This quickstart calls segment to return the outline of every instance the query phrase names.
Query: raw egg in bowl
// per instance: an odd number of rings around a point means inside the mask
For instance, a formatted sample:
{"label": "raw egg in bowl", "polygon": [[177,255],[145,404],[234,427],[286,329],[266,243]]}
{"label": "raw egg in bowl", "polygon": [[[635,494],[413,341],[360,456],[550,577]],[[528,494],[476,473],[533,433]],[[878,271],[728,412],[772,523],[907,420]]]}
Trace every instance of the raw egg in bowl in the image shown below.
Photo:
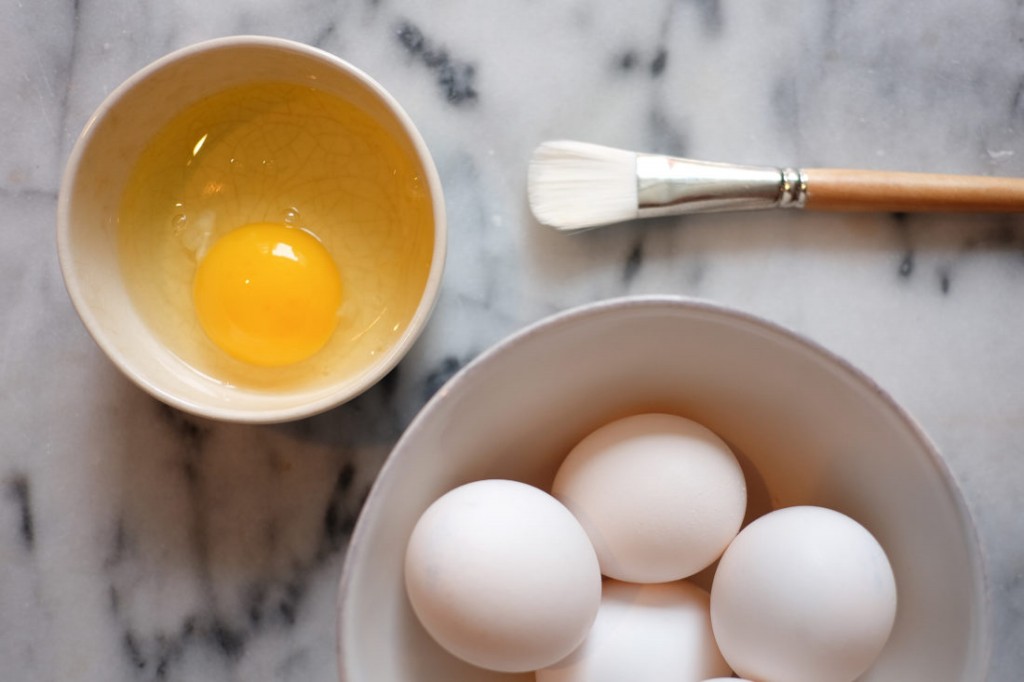
{"label": "raw egg in bowl", "polygon": [[446,246],[446,225],[441,185],[429,151],[406,112],[379,84],[350,64],[321,50],[282,39],[241,36],[208,41],[177,51],[149,65],[121,85],[98,107],[73,148],[62,183],[58,209],[58,250],[66,286],[79,315],[98,344],[122,371],[151,394],[177,408],[207,417],[242,422],[276,422],[304,417],[343,403],[367,389],[394,367],[422,331],[438,293]]}
{"label": "raw egg in bowl", "polygon": [[[943,458],[909,415],[867,376],[820,346],[768,321],[719,305],[671,297],[634,297],[594,303],[538,322],[482,354],[448,382],[414,419],[389,456],[363,508],[345,559],[339,594],[339,669],[342,682],[627,679],[711,679],[728,675],[706,651],[710,628],[730,670],[752,680],[841,679],[863,682],[971,682],[986,678],[992,635],[983,557],[969,510]],[[503,672],[453,647],[478,644],[480,630],[495,636],[483,644],[512,641],[493,625],[547,626],[568,612],[557,599],[538,600],[524,585],[572,568],[568,561],[550,561],[558,552],[520,541],[494,523],[481,529],[479,506],[446,507],[445,525],[420,522],[452,493],[490,479],[532,486],[564,502],[592,539],[605,580],[601,605],[586,642],[561,662],[538,672]],[[742,527],[719,563],[678,581],[710,559],[674,574],[624,573],[616,583],[604,564],[604,549],[625,558],[672,535],[677,521],[708,533],[720,521],[736,527],[727,502],[745,487]],[[748,655],[760,656],[764,631],[747,636],[749,623],[768,623],[770,636],[793,615],[786,655],[804,671],[812,669],[819,643],[831,640],[861,646],[855,657],[839,647],[829,652],[833,676],[751,675]],[[422,603],[450,605],[469,593],[489,612],[422,611]],[[463,641],[436,637],[435,630],[464,622],[466,612],[479,624]],[[543,512],[523,498],[508,514],[524,525]],[[642,673],[662,661],[673,670],[703,669],[699,677]],[[710,589],[711,622],[701,625],[692,604],[710,599],[696,588]],[[690,472],[711,483],[696,489],[663,481],[683,481]],[[628,517],[638,530],[632,539],[616,529]],[[611,676],[573,676],[579,671],[619,671]],[[511,590],[524,590],[524,596],[507,607]],[[643,415],[673,415],[672,425]],[[524,637],[506,653],[522,654]],[[743,474],[739,483],[732,476],[734,460]],[[688,645],[677,632],[695,632]],[[592,572],[583,562],[580,583]],[[798,532],[764,533],[786,526]],[[676,424],[681,417],[703,428]]]}

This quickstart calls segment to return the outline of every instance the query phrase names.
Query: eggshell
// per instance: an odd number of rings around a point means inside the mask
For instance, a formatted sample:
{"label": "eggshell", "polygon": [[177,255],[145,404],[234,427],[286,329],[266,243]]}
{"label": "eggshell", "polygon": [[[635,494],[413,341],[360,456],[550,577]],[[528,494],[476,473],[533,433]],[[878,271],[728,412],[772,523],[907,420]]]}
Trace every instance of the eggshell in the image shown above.
{"label": "eggshell", "polygon": [[755,520],[738,535],[723,555],[716,571],[711,592],[711,614],[714,632],[724,657],[738,674],[762,682],[850,682],[867,670],[882,650],[892,628],[896,610],[896,586],[892,570],[882,546],[863,526],[841,513],[824,508],[803,506],[781,509]]}
{"label": "eggshell", "polygon": [[605,581],[601,607],[590,633],[580,648],[562,662],[536,673],[537,682],[622,682],[627,680],[696,682],[708,677],[729,675],[730,671],[713,638],[710,620],[708,593],[691,583],[632,584],[610,580]]}
{"label": "eggshell", "polygon": [[738,532],[746,509],[746,485],[740,465],[727,445],[709,429],[689,419],[667,414],[644,414],[624,418],[601,427],[582,440],[559,467],[551,492],[575,513],[593,542],[604,575],[624,581],[642,583],[668,582],[691,576],[714,562]]}
{"label": "eggshell", "polygon": [[474,665],[502,672],[522,672],[544,667],[564,658],[584,640],[600,605],[601,580],[597,558],[588,537],[574,516],[552,496],[532,486],[508,480],[483,480],[461,486],[440,497],[421,516],[410,537],[405,558],[405,583],[412,608],[429,634],[450,653]]}

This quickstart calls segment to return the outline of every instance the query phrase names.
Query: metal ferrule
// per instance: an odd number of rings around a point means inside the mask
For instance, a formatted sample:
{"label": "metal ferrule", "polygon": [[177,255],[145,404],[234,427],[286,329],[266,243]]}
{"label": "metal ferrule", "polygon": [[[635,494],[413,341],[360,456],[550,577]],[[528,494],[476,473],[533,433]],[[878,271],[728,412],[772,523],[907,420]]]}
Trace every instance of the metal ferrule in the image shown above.
{"label": "metal ferrule", "polygon": [[638,200],[638,217],[646,217],[723,211],[752,210],[781,207],[802,208],[806,198],[806,177],[800,169],[736,165],[700,161],[656,155],[638,154],[636,161]]}

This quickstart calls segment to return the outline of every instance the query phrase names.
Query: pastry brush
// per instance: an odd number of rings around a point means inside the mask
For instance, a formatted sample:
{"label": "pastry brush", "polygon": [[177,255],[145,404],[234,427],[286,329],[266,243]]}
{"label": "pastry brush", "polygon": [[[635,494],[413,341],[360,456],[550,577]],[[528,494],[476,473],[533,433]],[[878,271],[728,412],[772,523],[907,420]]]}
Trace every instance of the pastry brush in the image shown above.
{"label": "pastry brush", "polygon": [[566,233],[639,218],[737,210],[788,208],[829,211],[942,212],[1024,212],[1024,179],[995,177],[827,168],[782,168],[728,164],[634,152],[576,141],[549,141],[536,148],[529,165],[528,192],[531,208],[538,221]]}

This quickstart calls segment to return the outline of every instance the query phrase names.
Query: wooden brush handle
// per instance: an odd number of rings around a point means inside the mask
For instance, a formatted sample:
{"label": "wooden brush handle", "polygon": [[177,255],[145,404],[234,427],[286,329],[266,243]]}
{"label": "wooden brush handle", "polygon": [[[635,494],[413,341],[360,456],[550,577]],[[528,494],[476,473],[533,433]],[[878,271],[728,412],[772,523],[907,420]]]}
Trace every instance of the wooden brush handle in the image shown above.
{"label": "wooden brush handle", "polygon": [[804,169],[807,189],[805,208],[812,210],[841,211],[914,212],[1024,212],[1024,179],[899,172],[812,168]]}

